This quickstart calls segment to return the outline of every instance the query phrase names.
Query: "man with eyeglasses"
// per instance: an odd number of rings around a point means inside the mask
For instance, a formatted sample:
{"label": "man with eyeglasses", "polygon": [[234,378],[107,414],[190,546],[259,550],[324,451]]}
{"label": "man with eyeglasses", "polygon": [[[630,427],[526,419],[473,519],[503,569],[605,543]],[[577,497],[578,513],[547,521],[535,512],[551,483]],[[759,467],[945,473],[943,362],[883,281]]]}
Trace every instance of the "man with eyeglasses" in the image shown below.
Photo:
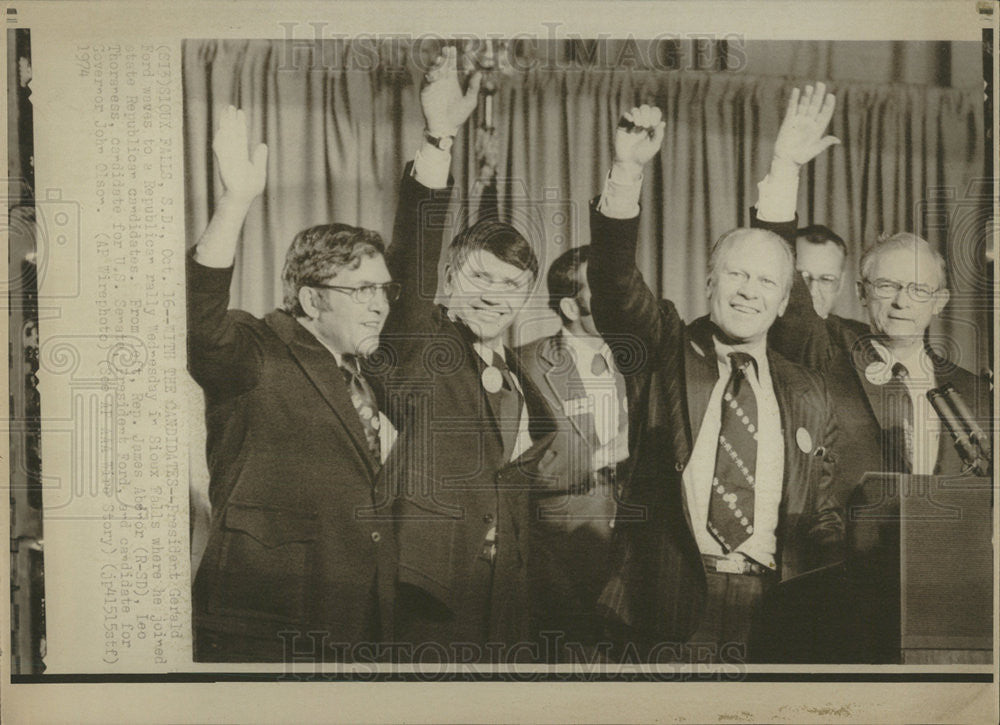
{"label": "man with eyeglasses", "polygon": [[[912,233],[884,236],[864,252],[860,261],[857,293],[869,316],[867,324],[829,314],[833,299],[822,293],[824,274],[834,277],[827,264],[820,273],[805,244],[806,258],[796,262],[806,279],[796,280],[785,315],[778,320],[768,336],[772,346],[790,358],[820,371],[826,378],[843,431],[837,450],[839,496],[845,503],[866,472],[882,472],[951,475],[961,473],[965,467],[938,417],[926,397],[927,391],[950,382],[981,421],[989,421],[988,385],[943,356],[940,345],[931,345],[928,328],[950,300],[944,259],[927,241]],[[756,214],[759,221],[778,222],[794,219],[800,164],[778,166],[762,186]]]}
{"label": "man with eyeglasses", "polygon": [[795,236],[796,270],[802,277],[810,293],[816,313],[825,320],[829,317],[843,287],[847,256],[847,247],[842,238],[826,226],[817,224],[798,229]]}
{"label": "man with eyeglasses", "polygon": [[231,107],[224,111],[213,144],[224,189],[207,229],[187,257],[188,368],[205,393],[212,521],[207,544],[193,587],[194,658],[198,661],[228,662],[356,659],[355,647],[391,639],[396,567],[392,523],[362,514],[386,496],[380,472],[396,431],[378,406],[361,364],[377,347],[379,334],[401,287],[390,278],[379,233],[343,224],[316,225],[297,234],[284,258],[282,307],[260,319],[240,310],[227,310],[236,249],[245,215],[265,186],[267,148],[260,144],[249,157],[245,114]]}
{"label": "man with eyeglasses", "polygon": [[528,240],[510,224],[483,218],[455,235],[446,251],[440,291],[438,266],[445,237],[456,217],[449,213],[451,148],[454,136],[476,106],[479,77],[474,73],[465,92],[460,88],[455,48],[447,47],[426,77],[420,100],[426,126],[424,142],[404,174],[393,240],[386,257],[390,271],[403,285],[403,294],[392,309],[382,337],[385,364],[378,369],[387,412],[401,433],[386,467],[399,546],[399,584],[395,628],[400,657],[420,662],[507,662],[537,658],[530,639],[526,563],[528,559],[528,489],[546,479],[540,468],[554,434],[549,408],[503,339],[531,293],[538,273],[538,260]]}

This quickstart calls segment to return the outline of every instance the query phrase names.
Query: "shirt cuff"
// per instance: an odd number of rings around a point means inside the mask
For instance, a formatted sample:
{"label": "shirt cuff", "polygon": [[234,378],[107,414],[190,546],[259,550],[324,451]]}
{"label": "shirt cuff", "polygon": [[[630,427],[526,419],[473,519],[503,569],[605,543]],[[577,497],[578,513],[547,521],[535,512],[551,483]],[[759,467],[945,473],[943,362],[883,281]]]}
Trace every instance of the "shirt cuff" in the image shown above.
{"label": "shirt cuff", "polygon": [[436,189],[446,188],[450,169],[451,161],[451,152],[444,151],[425,141],[415,155],[412,170],[412,174],[416,181],[427,188]]}
{"label": "shirt cuff", "polygon": [[797,201],[799,180],[797,171],[782,167],[778,168],[772,167],[771,171],[758,185],[757,217],[760,221],[775,222],[794,220]]}
{"label": "shirt cuff", "polygon": [[613,166],[606,179],[604,189],[598,205],[598,211],[609,218],[620,219],[629,219],[638,216],[640,210],[639,205],[639,199],[643,177],[641,173],[636,177],[630,177]]}

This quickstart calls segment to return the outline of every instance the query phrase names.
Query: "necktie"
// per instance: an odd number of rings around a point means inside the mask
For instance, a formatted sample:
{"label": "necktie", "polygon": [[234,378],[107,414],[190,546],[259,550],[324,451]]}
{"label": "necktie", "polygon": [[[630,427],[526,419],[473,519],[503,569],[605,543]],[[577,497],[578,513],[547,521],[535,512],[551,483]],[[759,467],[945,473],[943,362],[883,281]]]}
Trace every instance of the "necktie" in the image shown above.
{"label": "necktie", "polygon": [[607,363],[603,355],[599,353],[595,353],[591,363],[591,375],[598,376],[602,375],[609,370]]}
{"label": "necktie", "polygon": [[380,424],[377,407],[372,389],[361,373],[359,363],[356,357],[351,355],[344,355],[342,368],[352,403],[359,416],[368,446],[368,452],[377,464],[381,462],[381,453],[379,432]]}
{"label": "necktie", "polygon": [[902,363],[896,363],[892,369],[892,384],[886,387],[890,394],[887,399],[891,424],[890,436],[892,440],[891,447],[898,462],[898,469],[908,472],[913,471],[914,459],[914,411],[913,404],[906,381],[908,374],[907,368]]}
{"label": "necktie", "polygon": [[487,393],[494,397],[495,407],[498,412],[498,424],[504,446],[504,461],[510,460],[520,427],[520,417],[522,405],[522,398],[513,380],[511,372],[503,357],[494,352],[492,366],[500,371],[503,381],[501,389],[495,393]]}
{"label": "necktie", "polygon": [[757,407],[754,393],[746,377],[752,373],[753,358],[745,353],[730,353],[732,371],[724,392],[719,439],[709,507],[708,528],[726,552],[733,551],[752,535],[754,519],[754,480],[757,456]]}

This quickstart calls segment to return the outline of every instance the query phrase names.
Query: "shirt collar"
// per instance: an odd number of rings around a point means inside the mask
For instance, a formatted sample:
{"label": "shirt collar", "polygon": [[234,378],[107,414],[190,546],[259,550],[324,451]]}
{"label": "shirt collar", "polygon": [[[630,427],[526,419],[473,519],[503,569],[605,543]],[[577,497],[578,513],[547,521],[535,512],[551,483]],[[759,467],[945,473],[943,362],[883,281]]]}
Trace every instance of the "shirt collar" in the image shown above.
{"label": "shirt collar", "polygon": [[336,362],[339,367],[343,367],[343,355],[335,350],[315,333],[307,318],[296,318],[300,325],[334,356]]}
{"label": "shirt collar", "polygon": [[[769,369],[766,351],[766,337],[760,340],[747,346],[740,346],[739,351],[750,355],[755,360],[758,379],[769,375]],[[728,345],[720,341],[717,337],[713,336],[714,349],[719,363],[728,368],[730,367],[729,354],[738,351],[736,347]]]}
{"label": "shirt collar", "polygon": [[905,367],[910,378],[918,379],[933,376],[934,370],[933,363],[923,345],[913,347],[914,352],[905,357],[898,356],[894,350],[880,342],[875,341],[871,345],[875,352],[886,364],[891,371],[898,362]]}
{"label": "shirt collar", "polygon": [[[584,361],[590,362],[595,354],[600,354],[611,369],[612,358],[610,349],[606,342],[600,337],[584,337],[575,335],[563,327],[560,332],[564,344],[572,349],[575,353],[577,362]],[[600,340],[600,345],[593,345],[592,339]]]}

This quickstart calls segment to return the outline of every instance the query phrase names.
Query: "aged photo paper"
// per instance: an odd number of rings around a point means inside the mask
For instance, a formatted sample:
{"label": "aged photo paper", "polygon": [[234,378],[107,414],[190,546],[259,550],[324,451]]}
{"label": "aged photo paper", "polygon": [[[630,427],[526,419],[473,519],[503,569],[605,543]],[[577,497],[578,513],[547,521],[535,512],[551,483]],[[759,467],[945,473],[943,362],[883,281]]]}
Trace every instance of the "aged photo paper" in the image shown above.
{"label": "aged photo paper", "polygon": [[[296,645],[289,650],[289,663],[194,661],[192,579],[208,545],[210,515],[204,393],[187,372],[186,253],[199,240],[223,190],[211,161],[212,130],[228,104],[248,109],[252,142],[279,131],[287,146],[272,144],[268,183],[277,188],[250,210],[237,257],[232,305],[261,318],[281,303],[280,268],[287,243],[300,228],[333,219],[379,231],[389,241],[399,174],[421,144],[419,80],[434,53],[454,43],[468,58],[510,53],[500,83],[513,84],[527,70],[543,86],[547,75],[571,78],[550,91],[572,96],[575,81],[560,63],[587,63],[602,69],[585,81],[602,87],[611,109],[606,120],[546,117],[546,108],[502,92],[479,103],[497,103],[501,140],[495,152],[509,159],[537,125],[566,146],[548,157],[587,157],[578,178],[511,162],[505,173],[546,180],[501,203],[522,204],[556,247],[587,228],[587,202],[602,190],[614,117],[643,95],[648,74],[719,73],[760,77],[747,120],[768,141],[740,156],[741,169],[718,150],[719,172],[731,178],[647,174],[646,184],[737,185],[728,201],[741,216],[754,200],[790,88],[828,79],[841,107],[893,90],[879,110],[897,117],[912,162],[885,169],[875,157],[851,161],[870,168],[877,190],[847,183],[841,205],[893,195],[900,213],[860,211],[850,231],[869,244],[881,231],[916,217],[946,246],[954,281],[949,312],[932,332],[981,379],[994,405],[997,9],[991,2],[7,2],[5,34],[11,627],[0,641],[1,708],[9,722],[994,722],[997,716],[996,481],[971,494],[989,502],[976,531],[993,534],[967,545],[956,560],[991,574],[969,584],[967,600],[988,603],[990,618],[968,624],[964,644],[939,648],[974,651],[947,659],[911,657],[902,664],[653,665],[645,661],[589,664],[314,662]],[[676,291],[686,320],[706,313],[703,276],[708,239],[727,228],[688,210],[687,227],[707,238],[667,259],[645,248],[647,268]],[[559,329],[545,294],[533,294],[514,333],[518,346]],[[490,151],[456,146],[458,193],[483,193],[476,184]],[[953,125],[938,146],[923,145],[936,110],[912,125],[894,103],[938,109]],[[813,199],[816,178],[803,183],[799,216],[833,214],[839,208]],[[336,134],[308,112],[326,104],[343,113]],[[834,311],[863,320],[863,308],[846,292]],[[840,139],[845,149],[873,148],[882,138]],[[602,148],[582,149],[577,141],[596,127]],[[879,135],[879,126],[850,125],[852,133]],[[836,179],[832,165],[816,165],[815,175]],[[709,132],[706,156],[725,144]],[[324,149],[322,139],[338,135],[346,144]]]}

